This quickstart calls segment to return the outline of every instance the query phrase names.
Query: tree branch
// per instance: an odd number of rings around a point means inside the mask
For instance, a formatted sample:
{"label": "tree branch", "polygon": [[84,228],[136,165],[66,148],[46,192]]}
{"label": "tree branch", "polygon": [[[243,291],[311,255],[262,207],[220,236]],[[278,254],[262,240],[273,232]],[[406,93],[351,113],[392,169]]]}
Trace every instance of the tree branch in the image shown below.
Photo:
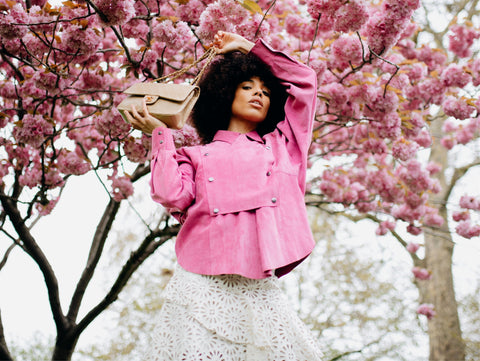
{"label": "tree branch", "polygon": [[1,316],[1,310],[0,312],[0,360],[5,361],[13,361],[12,357],[8,349],[4,335],[3,324]]}
{"label": "tree branch", "polygon": [[445,193],[445,201],[449,200],[450,195],[457,183],[468,171],[469,170],[474,167],[480,165],[480,160],[477,160],[460,168],[456,168],[449,183]]}
{"label": "tree branch", "polygon": [[20,213],[14,201],[4,193],[3,189],[0,189],[0,200],[3,208],[7,214],[14,228],[23,244],[23,248],[30,257],[36,262],[44,277],[48,293],[49,301],[52,313],[56,326],[58,332],[63,332],[67,326],[67,321],[63,314],[59,297],[58,281],[52,268],[45,255],[40,248],[31,234],[30,231],[24,222]]}
{"label": "tree branch", "polygon": [[[138,268],[157,248],[177,234],[179,229],[179,225],[175,225],[159,230],[153,231],[147,235],[137,250],[131,253],[130,257],[124,265],[116,280],[107,294],[102,301],[89,312],[78,324],[74,331],[74,337],[78,337],[93,320],[99,315],[111,304],[118,298],[118,296],[132,275]],[[156,238],[160,239],[156,242],[154,242]]]}
{"label": "tree branch", "polygon": [[110,200],[96,229],[85,268],[84,269],[78,283],[71,300],[67,318],[71,322],[75,322],[86,289],[92,278],[101,256],[105,243],[114,220],[118,212],[121,203],[111,199]]}

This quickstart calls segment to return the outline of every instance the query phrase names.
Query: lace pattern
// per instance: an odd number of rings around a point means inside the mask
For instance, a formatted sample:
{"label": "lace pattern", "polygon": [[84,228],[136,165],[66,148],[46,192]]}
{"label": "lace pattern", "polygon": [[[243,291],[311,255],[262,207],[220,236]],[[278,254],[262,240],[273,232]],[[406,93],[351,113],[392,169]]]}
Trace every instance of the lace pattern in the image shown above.
{"label": "lace pattern", "polygon": [[148,361],[164,361],[168,360],[189,361],[282,361],[312,361],[321,360],[322,355],[315,341],[307,328],[289,306],[285,296],[280,288],[276,277],[257,280],[235,275],[207,276],[190,273],[178,267],[163,294],[164,304],[157,320],[151,348],[143,360]]}

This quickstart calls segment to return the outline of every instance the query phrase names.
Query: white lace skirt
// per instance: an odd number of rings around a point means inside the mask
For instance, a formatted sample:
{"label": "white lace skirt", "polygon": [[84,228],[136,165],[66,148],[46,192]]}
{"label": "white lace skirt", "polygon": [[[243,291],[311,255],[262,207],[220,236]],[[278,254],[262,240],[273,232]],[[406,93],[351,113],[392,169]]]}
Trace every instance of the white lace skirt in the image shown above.
{"label": "white lace skirt", "polygon": [[190,273],[178,266],[163,294],[164,304],[156,322],[157,327],[152,337],[152,346],[142,361],[164,361],[168,360],[183,361],[310,361],[321,360],[322,355],[310,332],[296,314],[289,306],[286,298],[279,286],[278,278],[274,277],[258,280],[250,279],[237,275],[206,276]]}

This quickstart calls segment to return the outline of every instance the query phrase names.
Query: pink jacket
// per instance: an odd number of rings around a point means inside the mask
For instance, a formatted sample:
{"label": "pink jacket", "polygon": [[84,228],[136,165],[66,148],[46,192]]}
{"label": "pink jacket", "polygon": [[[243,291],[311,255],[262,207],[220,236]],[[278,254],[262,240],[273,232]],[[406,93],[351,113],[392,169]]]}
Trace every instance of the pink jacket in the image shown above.
{"label": "pink jacket", "polygon": [[271,276],[273,271],[279,277],[290,271],[310,254],[314,246],[314,242],[309,225],[304,201],[307,155],[310,143],[316,102],[316,75],[313,70],[282,53],[273,50],[258,40],[251,51],[266,63],[287,88],[289,96],[285,106],[286,118],[278,124],[277,129],[261,138],[256,131],[245,134],[219,130],[211,143],[202,146],[186,147],[176,150],[170,129],[158,128],[153,131],[151,174],[151,193],[153,200],[160,203],[179,219],[182,225],[176,240],[176,253],[179,264],[188,271],[200,274],[238,274],[250,278],[258,279]]}

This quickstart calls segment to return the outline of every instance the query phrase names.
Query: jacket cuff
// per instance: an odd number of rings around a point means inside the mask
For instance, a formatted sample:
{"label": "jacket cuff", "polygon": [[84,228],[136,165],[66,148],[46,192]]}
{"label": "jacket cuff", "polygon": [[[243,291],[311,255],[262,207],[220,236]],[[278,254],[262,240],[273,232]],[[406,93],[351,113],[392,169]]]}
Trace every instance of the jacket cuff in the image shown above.
{"label": "jacket cuff", "polygon": [[171,129],[163,127],[156,127],[152,132],[152,159],[156,155],[158,151],[163,150],[163,151],[167,150],[171,150],[175,151],[175,146]]}

